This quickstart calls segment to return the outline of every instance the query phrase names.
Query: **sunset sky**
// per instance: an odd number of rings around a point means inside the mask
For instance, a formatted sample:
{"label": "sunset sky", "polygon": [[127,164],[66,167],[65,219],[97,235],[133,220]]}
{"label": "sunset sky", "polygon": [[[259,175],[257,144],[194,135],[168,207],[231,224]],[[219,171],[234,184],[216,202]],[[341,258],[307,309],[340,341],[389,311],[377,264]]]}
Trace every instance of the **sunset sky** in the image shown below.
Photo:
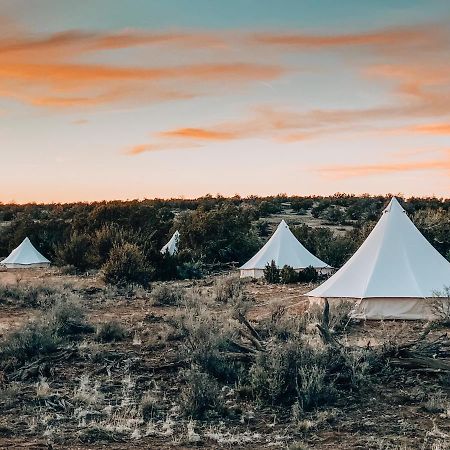
{"label": "sunset sky", "polygon": [[194,197],[210,193],[228,195],[270,194],[393,193],[450,197],[450,0],[99,0],[0,0],[0,202],[37,202],[166,197]]}

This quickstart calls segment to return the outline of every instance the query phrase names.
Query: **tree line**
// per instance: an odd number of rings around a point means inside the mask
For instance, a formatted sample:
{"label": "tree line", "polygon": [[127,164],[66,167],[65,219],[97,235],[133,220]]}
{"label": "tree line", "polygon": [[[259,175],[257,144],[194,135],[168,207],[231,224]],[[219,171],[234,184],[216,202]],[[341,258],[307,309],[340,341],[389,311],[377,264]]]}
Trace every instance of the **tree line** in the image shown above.
{"label": "tree line", "polygon": [[[369,234],[391,196],[359,196],[340,194],[329,196],[290,196],[281,194],[268,197],[226,197],[209,195],[195,199],[163,199],[62,204],[0,204],[0,255],[5,256],[27,236],[54,263],[80,272],[101,269],[109,281],[116,283],[131,281],[143,284],[153,280],[200,277],[203,273],[241,264],[253,255],[270,235],[269,218],[287,212],[297,215],[300,223],[307,215],[320,220],[321,226],[312,227],[305,223],[291,228],[296,237],[314,254],[334,267],[340,267],[354,252]],[[450,199],[413,197],[407,200],[399,198],[402,204],[416,225],[441,254],[450,259]],[[160,250],[177,228],[181,236],[179,252],[174,256],[160,254]],[[344,225],[350,226],[348,231],[338,233],[330,225],[336,227]]]}

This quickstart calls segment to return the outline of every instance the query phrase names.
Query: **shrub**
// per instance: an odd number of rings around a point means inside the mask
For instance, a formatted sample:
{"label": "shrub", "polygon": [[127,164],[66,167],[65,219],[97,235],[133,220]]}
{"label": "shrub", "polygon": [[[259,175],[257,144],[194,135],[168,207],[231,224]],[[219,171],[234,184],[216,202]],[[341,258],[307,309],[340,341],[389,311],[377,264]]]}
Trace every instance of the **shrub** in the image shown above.
{"label": "shrub", "polygon": [[60,298],[62,294],[61,290],[42,285],[23,285],[18,282],[14,285],[10,285],[0,286],[0,301],[13,301],[22,303],[23,306],[35,308],[38,307],[45,307],[49,306],[55,302],[56,298]]}
{"label": "shrub", "polygon": [[17,364],[21,365],[35,357],[56,351],[62,340],[53,331],[48,325],[39,322],[28,324],[22,328],[14,332],[7,337],[1,349],[2,359],[6,357],[13,358]]}
{"label": "shrub", "polygon": [[240,279],[236,277],[232,276],[233,277],[222,277],[215,280],[213,288],[213,296],[214,300],[223,303],[227,303],[234,300],[238,300],[242,293],[242,283]]}
{"label": "shrub", "polygon": [[[222,381],[231,382],[237,381],[241,372],[240,366],[227,358],[224,354],[232,349],[231,339],[235,331],[235,322],[223,317],[212,317],[210,311],[201,302],[191,304],[187,303],[185,313],[178,320],[177,324],[179,331],[186,339],[181,351],[203,371]],[[196,298],[197,301],[202,299]]]}
{"label": "shrub", "polygon": [[441,208],[437,209],[426,208],[416,212],[414,215],[413,220],[416,226],[440,253],[444,256],[450,256],[450,209]]}
{"label": "shrub", "polygon": [[92,247],[92,240],[90,236],[83,233],[73,232],[68,239],[56,247],[55,255],[58,262],[62,265],[67,265],[72,266],[81,271],[85,271],[93,266]]}
{"label": "shrub", "polygon": [[[172,256],[168,251],[163,254],[159,254],[155,255],[148,259],[155,261],[155,269],[156,267],[155,279],[163,281],[167,281],[172,280],[179,278],[188,278],[190,276],[180,277],[179,270],[179,258],[177,253]],[[184,275],[188,275],[187,271]]]}
{"label": "shrub", "polygon": [[93,331],[92,327],[86,323],[83,310],[75,301],[64,300],[56,304],[35,321],[27,324],[18,330],[8,335],[2,344],[0,353],[5,362],[8,358],[16,361],[12,365],[22,364],[36,357],[54,352],[70,336]]}
{"label": "shrub", "polygon": [[180,287],[176,286],[171,286],[163,284],[154,288],[151,294],[155,305],[160,306],[173,306],[181,304],[184,298],[184,292]]}
{"label": "shrub", "polygon": [[259,240],[252,228],[253,221],[256,217],[256,212],[253,207],[236,205],[224,203],[210,209],[202,205],[194,211],[184,212],[178,216],[174,228],[178,229],[182,238],[182,247],[181,252],[188,249],[195,261],[205,260],[211,263],[245,262],[259,247]]}
{"label": "shrub", "polygon": [[45,316],[49,327],[55,335],[62,337],[93,332],[94,328],[86,322],[84,310],[76,299],[64,299],[56,303],[46,312]]}
{"label": "shrub", "polygon": [[281,269],[280,274],[281,283],[285,284],[289,284],[296,283],[299,281],[299,276],[297,272],[291,267],[287,265],[286,265]]}
{"label": "shrub", "polygon": [[275,283],[275,284],[280,282],[280,271],[276,265],[274,260],[272,260],[270,264],[267,264],[264,270],[264,276],[265,280],[269,283]]}
{"label": "shrub", "polygon": [[147,393],[142,397],[140,405],[140,410],[143,418],[146,423],[156,418],[160,418],[162,414],[162,406],[158,400],[153,394]]}
{"label": "shrub", "polygon": [[298,280],[301,282],[309,283],[310,282],[315,282],[319,279],[319,275],[317,271],[314,267],[310,266],[307,267],[299,271],[298,276]]}
{"label": "shrub", "polygon": [[98,341],[103,342],[115,342],[124,340],[127,334],[125,329],[118,321],[113,320],[101,324],[98,326],[97,331],[96,337]]}
{"label": "shrub", "polygon": [[3,408],[8,409],[12,408],[17,406],[19,402],[20,387],[19,383],[12,382],[5,386],[0,386],[0,404]]}
{"label": "shrub", "polygon": [[284,341],[297,338],[306,331],[308,317],[305,315],[299,316],[286,314],[287,309],[283,302],[273,306],[270,317],[266,319],[260,320],[258,332],[265,339],[276,338]]}
{"label": "shrub", "polygon": [[364,350],[356,351],[344,350],[340,352],[328,346],[311,345],[300,338],[273,342],[266,352],[260,352],[250,370],[250,382],[256,396],[261,401],[274,405],[293,405],[296,401],[302,410],[306,411],[318,406],[332,403],[340,393],[359,388],[367,383],[369,369],[375,365],[375,361],[370,361],[371,354]]}
{"label": "shrub", "polygon": [[108,260],[110,253],[114,247],[120,246],[127,242],[133,242],[134,235],[123,228],[114,223],[106,223],[103,227],[96,231],[93,240],[93,246],[95,253],[95,263],[97,267],[100,267]]}
{"label": "shrub", "polygon": [[151,275],[151,271],[145,260],[144,256],[139,248],[133,244],[126,243],[122,245],[114,247],[111,251],[108,261],[102,267],[104,281],[109,284],[118,285],[125,285],[134,283],[144,286],[148,285]]}
{"label": "shrub", "polygon": [[447,410],[449,406],[447,397],[443,391],[437,391],[437,392],[430,394],[427,400],[422,407],[425,411],[433,413],[441,413]]}
{"label": "shrub", "polygon": [[199,279],[203,277],[202,263],[198,262],[184,262],[176,268],[178,278],[183,279]]}
{"label": "shrub", "polygon": [[343,211],[338,207],[334,206],[331,206],[325,210],[321,217],[332,223],[341,224],[345,223],[345,215]]}
{"label": "shrub", "polygon": [[450,288],[446,287],[443,292],[435,292],[433,297],[430,301],[430,308],[433,315],[433,321],[438,324],[442,326],[446,326],[450,325]]}
{"label": "shrub", "polygon": [[185,384],[182,389],[181,398],[181,405],[184,415],[197,419],[204,419],[210,411],[220,412],[223,408],[220,393],[220,389],[218,383],[206,373],[202,372],[197,368],[194,367],[185,371],[183,375]]}

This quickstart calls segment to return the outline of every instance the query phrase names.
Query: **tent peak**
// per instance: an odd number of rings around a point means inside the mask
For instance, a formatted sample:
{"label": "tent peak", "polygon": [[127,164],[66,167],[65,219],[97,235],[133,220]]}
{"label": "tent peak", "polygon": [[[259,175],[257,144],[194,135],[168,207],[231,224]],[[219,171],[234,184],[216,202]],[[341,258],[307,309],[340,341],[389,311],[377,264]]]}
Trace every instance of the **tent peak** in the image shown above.
{"label": "tent peak", "polygon": [[278,226],[278,228],[280,228],[284,227],[288,228],[288,226],[284,219],[282,219]]}
{"label": "tent peak", "polygon": [[390,200],[390,201],[386,208],[385,208],[383,212],[386,213],[393,211],[392,212],[396,211],[397,212],[401,212],[405,213],[405,211],[395,196]]}

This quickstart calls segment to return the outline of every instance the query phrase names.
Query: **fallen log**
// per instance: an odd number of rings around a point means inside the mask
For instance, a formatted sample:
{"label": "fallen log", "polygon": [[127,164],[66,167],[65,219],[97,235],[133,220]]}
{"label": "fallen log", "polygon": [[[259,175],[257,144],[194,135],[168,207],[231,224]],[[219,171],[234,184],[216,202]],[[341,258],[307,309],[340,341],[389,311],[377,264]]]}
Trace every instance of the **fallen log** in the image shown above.
{"label": "fallen log", "polygon": [[146,370],[154,372],[165,371],[169,371],[180,368],[181,367],[186,367],[190,364],[190,360],[188,359],[182,359],[184,360],[179,360],[171,362],[169,362],[155,366],[143,366],[142,368]]}
{"label": "fallen log", "polygon": [[256,350],[260,351],[264,351],[266,350],[263,344],[252,335],[248,333],[243,330],[239,330],[239,334],[243,337],[251,342],[254,346]]}
{"label": "fallen log", "polygon": [[19,379],[24,380],[35,377],[44,373],[49,367],[50,362],[51,364],[51,369],[53,369],[54,365],[59,362],[69,359],[78,354],[78,350],[75,348],[67,348],[51,354],[46,355],[23,366],[13,372],[8,376],[10,380],[14,381]]}
{"label": "fallen log", "polygon": [[388,362],[394,366],[403,368],[416,370],[419,369],[429,369],[433,371],[446,372],[450,372],[450,362],[442,359],[436,359],[431,357],[419,356],[413,356],[409,357],[388,358]]}
{"label": "fallen log", "polygon": [[251,334],[255,339],[261,343],[262,343],[262,339],[259,334],[255,329],[249,322],[244,315],[240,312],[238,312],[238,318],[239,322],[243,324],[247,327]]}

